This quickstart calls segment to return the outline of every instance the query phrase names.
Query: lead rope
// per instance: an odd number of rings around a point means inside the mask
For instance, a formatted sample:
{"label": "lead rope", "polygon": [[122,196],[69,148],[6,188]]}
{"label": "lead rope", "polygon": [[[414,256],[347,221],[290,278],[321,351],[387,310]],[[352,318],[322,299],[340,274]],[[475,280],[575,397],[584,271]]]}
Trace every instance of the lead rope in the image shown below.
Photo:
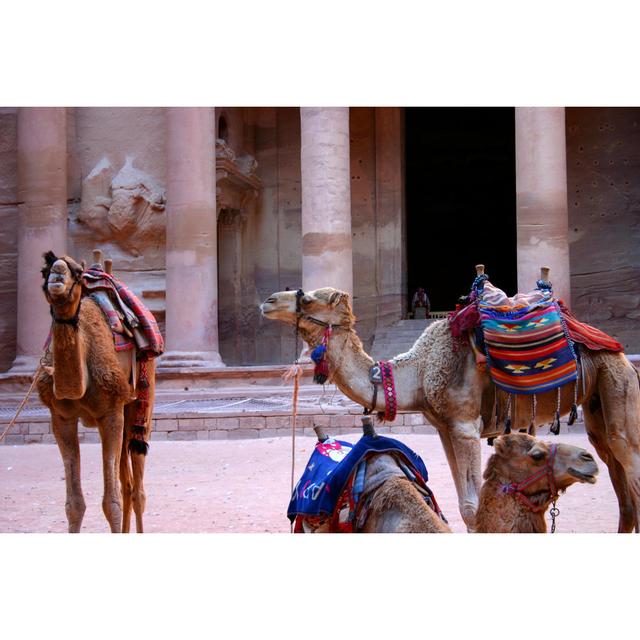
{"label": "lead rope", "polygon": [[20,404],[14,416],[9,423],[0,436],[0,443],[2,442],[10,430],[14,425],[17,419],[24,408],[36,384],[40,373],[44,367],[44,359],[48,350],[47,349],[41,358],[38,366],[35,372],[30,386],[24,398]]}
{"label": "lead rope", "polygon": [[[304,294],[301,288],[296,291],[296,315],[295,338],[295,345],[294,364],[282,375],[284,382],[288,382],[293,376],[294,382],[292,401],[292,418],[291,422],[292,434],[291,463],[291,485],[290,494],[293,495],[295,475],[295,438],[297,414],[297,408],[299,385],[299,380],[302,373],[302,370],[299,364],[299,323],[301,312],[301,299]],[[292,534],[294,530],[294,522],[291,522],[290,528]]]}

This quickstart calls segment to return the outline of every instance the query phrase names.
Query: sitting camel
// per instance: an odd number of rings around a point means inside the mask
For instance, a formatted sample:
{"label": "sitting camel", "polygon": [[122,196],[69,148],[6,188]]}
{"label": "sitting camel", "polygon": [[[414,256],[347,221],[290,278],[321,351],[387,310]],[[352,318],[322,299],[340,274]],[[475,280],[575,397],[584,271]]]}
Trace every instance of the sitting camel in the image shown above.
{"label": "sitting camel", "polygon": [[116,351],[111,330],[102,311],[93,299],[82,296],[82,266],[67,256],[57,257],[50,251],[45,256],[43,291],[50,306],[53,320],[51,342],[44,359],[44,368],[36,382],[41,401],[50,409],[52,429],[64,463],[66,486],[66,510],[69,532],[79,532],[86,507],[80,482],[80,454],[78,436],[78,418],[85,426],[98,428],[102,444],[104,487],[102,507],[112,532],[129,532],[132,506],[135,513],[137,532],[143,532],[143,514],[146,500],[143,483],[145,459],[150,432],[155,382],[155,365],[152,359],[146,363],[149,385],[149,402],[147,406],[144,433],[134,433],[133,427],[136,416],[136,395],[131,381],[132,359],[130,351]]}
{"label": "sitting camel", "polygon": [[[551,445],[526,434],[517,433],[501,436],[494,442],[495,452],[487,462],[476,520],[476,531],[480,533],[546,533],[545,514],[552,502],[571,485],[577,482],[594,484],[598,473],[597,464],[589,452],[582,448],[565,444]],[[394,458],[388,454],[377,454],[369,457],[363,492],[359,503],[369,504],[357,530],[362,533],[451,533],[450,528],[425,501],[424,497],[399,468]],[[330,519],[319,522],[308,518],[302,522],[305,533],[327,533],[331,530]],[[385,470],[389,477],[381,484],[375,481]]]}
{"label": "sitting camel", "polygon": [[480,533],[546,533],[545,514],[552,502],[573,483],[578,482],[594,484],[598,473],[598,467],[592,455],[584,449],[566,444],[550,445],[522,432],[499,436],[494,442],[494,454],[489,458],[484,473],[484,481],[480,494],[480,502],[476,517],[476,531]]}
{"label": "sitting camel", "polygon": [[[493,410],[494,386],[487,372],[477,366],[473,350],[468,340],[453,339],[448,320],[439,320],[428,326],[410,350],[392,359],[397,411],[422,412],[439,433],[457,490],[460,512],[469,530],[474,530],[481,486],[480,433],[482,420],[486,426],[496,425]],[[631,531],[637,523],[640,501],[640,388],[636,371],[623,354],[585,349],[580,352],[589,375],[583,389],[580,384],[578,402],[582,405],[589,438],[608,467],[620,508],[619,531]],[[347,293],[328,287],[309,292],[282,291],[272,294],[260,307],[265,318],[278,320],[298,328],[303,339],[312,347],[320,346],[330,326],[331,332],[326,347],[326,357],[331,380],[350,399],[371,410],[381,412],[385,410],[385,400],[381,393],[374,396],[375,386],[369,377],[374,361],[364,350],[354,328],[355,320]],[[557,393],[538,394],[536,426],[551,423],[555,417]],[[518,411],[516,402],[513,429],[528,428],[530,411]],[[570,389],[562,388],[560,415],[569,413],[574,397]]]}

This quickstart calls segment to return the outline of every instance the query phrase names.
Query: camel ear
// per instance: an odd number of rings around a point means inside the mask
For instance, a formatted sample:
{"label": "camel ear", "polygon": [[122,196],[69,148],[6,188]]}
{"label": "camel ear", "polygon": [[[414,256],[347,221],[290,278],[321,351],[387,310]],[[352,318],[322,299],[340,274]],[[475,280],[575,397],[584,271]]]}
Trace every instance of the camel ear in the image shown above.
{"label": "camel ear", "polygon": [[58,258],[56,256],[53,252],[53,251],[50,250],[43,254],[43,257],[48,268],[51,268]]}
{"label": "camel ear", "polygon": [[510,439],[506,436],[500,436],[494,440],[494,445],[493,443],[495,453],[502,457],[507,457],[510,453],[512,448]]}
{"label": "camel ear", "polygon": [[342,300],[345,295],[343,292],[337,291],[332,294],[331,295],[329,299],[329,305],[333,307],[337,306]]}

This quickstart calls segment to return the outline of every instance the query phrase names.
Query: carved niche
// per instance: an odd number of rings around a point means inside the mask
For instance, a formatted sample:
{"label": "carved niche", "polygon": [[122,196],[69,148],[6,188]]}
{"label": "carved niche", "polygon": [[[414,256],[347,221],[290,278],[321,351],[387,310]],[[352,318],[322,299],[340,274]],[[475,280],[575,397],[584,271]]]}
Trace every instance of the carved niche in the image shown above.
{"label": "carved niche", "polygon": [[133,157],[127,157],[124,165],[115,176],[112,166],[107,158],[103,158],[83,181],[81,206],[78,216],[78,222],[91,229],[97,241],[114,241],[125,251],[134,256],[140,255],[148,243],[163,244],[165,239],[165,192],[152,177],[133,166]]}
{"label": "carved niche", "polygon": [[260,180],[255,174],[258,165],[254,157],[249,154],[237,156],[231,147],[223,139],[219,138],[216,141],[216,196],[218,213],[225,210],[233,210],[244,213],[249,203],[257,198],[262,184]]}

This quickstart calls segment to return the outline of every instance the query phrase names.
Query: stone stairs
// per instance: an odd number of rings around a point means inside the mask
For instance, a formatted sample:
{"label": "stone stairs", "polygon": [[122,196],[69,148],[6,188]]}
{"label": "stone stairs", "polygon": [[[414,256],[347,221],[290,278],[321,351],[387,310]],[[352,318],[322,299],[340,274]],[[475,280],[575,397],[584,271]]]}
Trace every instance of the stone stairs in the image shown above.
{"label": "stone stairs", "polygon": [[397,321],[396,323],[380,329],[376,332],[371,352],[372,357],[376,360],[387,360],[400,353],[407,352],[423,332],[435,319],[420,320],[408,319]]}

